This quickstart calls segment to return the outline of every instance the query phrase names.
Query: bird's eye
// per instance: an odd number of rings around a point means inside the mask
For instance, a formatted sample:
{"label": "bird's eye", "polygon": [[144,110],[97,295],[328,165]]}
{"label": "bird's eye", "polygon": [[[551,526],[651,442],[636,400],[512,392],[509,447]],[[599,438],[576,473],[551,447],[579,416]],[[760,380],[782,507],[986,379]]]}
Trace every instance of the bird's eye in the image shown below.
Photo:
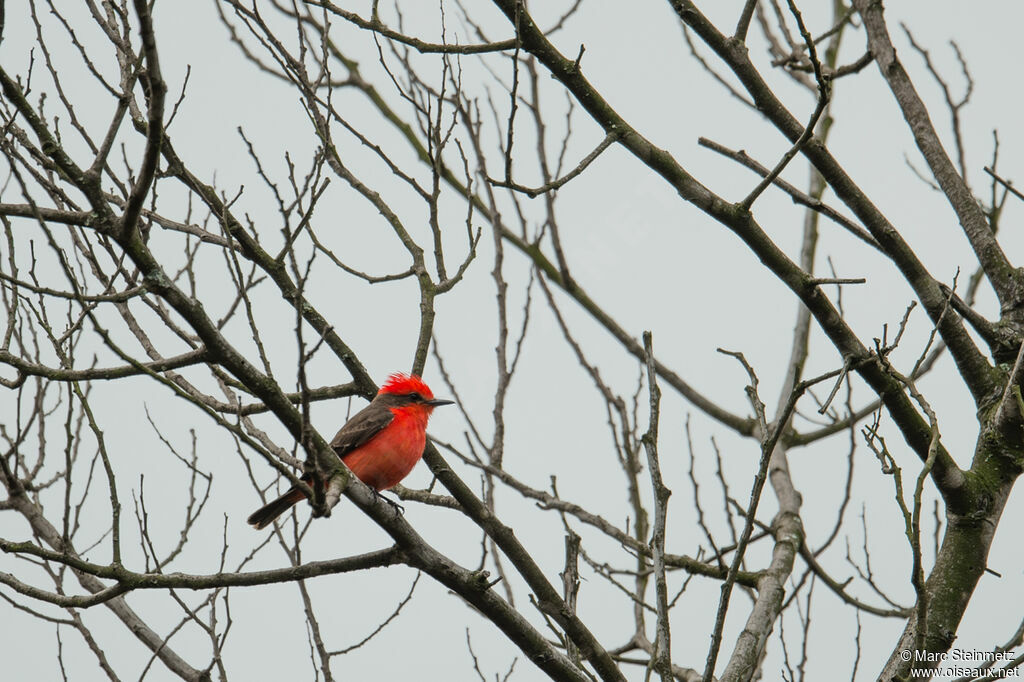
{"label": "bird's eye", "polygon": [[408,395],[409,399],[413,402],[423,402],[423,397],[417,392],[413,392]]}

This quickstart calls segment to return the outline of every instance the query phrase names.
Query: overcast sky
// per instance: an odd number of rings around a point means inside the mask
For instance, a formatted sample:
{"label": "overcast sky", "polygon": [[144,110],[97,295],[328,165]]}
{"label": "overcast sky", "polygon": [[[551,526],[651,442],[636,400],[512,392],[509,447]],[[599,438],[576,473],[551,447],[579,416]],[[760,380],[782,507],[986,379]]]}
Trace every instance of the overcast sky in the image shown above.
{"label": "overcast sky", "polygon": [[[784,373],[796,308],[794,298],[732,234],[683,200],[623,150],[612,148],[558,194],[561,233],[574,278],[630,334],[652,329],[658,357],[703,393],[736,414],[749,415],[743,369],[715,349],[741,350],[758,371],[764,402],[774,406]],[[733,99],[692,60],[669,3],[588,1],[553,42],[568,56],[587,46],[580,67],[618,112],[720,196],[737,202],[757,183],[754,174],[696,144],[701,135],[773,165],[789,145],[773,128]],[[207,1],[156,5],[157,44],[173,102],[191,66],[186,93],[169,133],[192,170],[230,196],[244,187],[235,211],[250,216],[273,244],[278,228],[273,201],[254,173],[239,127],[260,153],[273,177],[284,180],[286,151],[300,169],[307,167],[317,142],[296,94],[246,61]],[[170,547],[177,539],[187,471],[167,452],[145,416],[182,452],[190,447],[189,429],[197,429],[201,468],[214,474],[213,499],[175,571],[216,573],[224,524],[230,529],[229,567],[264,539],[243,521],[260,504],[230,439],[168,390],[142,379],[95,385],[93,401],[127,490],[144,491],[154,534]],[[529,332],[509,402],[506,467],[538,489],[557,476],[560,493],[625,527],[628,510],[601,403],[536,290]],[[886,13],[893,39],[944,140],[952,140],[941,94],[898,26],[904,20],[958,94],[965,84],[948,40],[955,39],[968,63],[976,89],[962,117],[970,182],[986,198],[994,129],[999,132],[1003,176],[1024,179],[1020,33],[1024,12],[1021,2],[892,2]],[[830,149],[942,281],[964,283],[977,266],[949,204],[907,167],[925,168],[889,91],[873,65],[836,84]],[[540,680],[540,673],[490,625],[440,585],[425,577],[401,617],[373,642],[334,663],[337,679],[474,679],[466,632],[489,680],[519,657],[512,680]],[[310,299],[326,314],[377,380],[411,365],[419,296],[412,281],[371,286],[324,268],[310,285]],[[665,386],[660,448],[678,517],[669,531],[670,552],[693,553],[703,540],[692,509],[684,424],[689,417],[706,506],[720,512],[712,436],[722,451],[734,494],[744,501],[759,457],[755,442],[737,439]],[[291,584],[233,591],[226,657],[235,680],[313,679],[298,590]],[[486,236],[464,283],[438,301],[436,337],[458,392],[487,429],[494,391],[495,322],[492,244]],[[843,291],[846,318],[865,342],[895,328],[913,296],[889,263],[837,226],[823,219],[816,268],[826,276],[830,257],[839,277],[866,277],[868,284]],[[874,568],[895,602],[910,604],[909,555],[888,479],[860,443],[853,495],[844,530],[854,553],[863,546],[859,514],[866,518]],[[414,571],[400,567],[324,578],[310,582],[334,650],[356,643],[388,616],[413,583]],[[989,561],[1002,577],[984,576],[959,633],[958,647],[987,649],[1006,640],[1019,623],[1024,586],[1016,521],[1022,512],[1019,496],[1011,499]],[[335,179],[316,215],[355,268],[376,274],[401,271],[408,259],[375,211]],[[790,455],[795,483],[802,494],[809,545],[820,543],[834,524],[834,500],[842,493],[848,438],[844,435]],[[54,628],[0,602],[0,657],[10,679],[59,679]],[[944,441],[961,466],[968,466],[977,433],[973,404],[947,358],[921,385],[938,413]],[[812,633],[808,679],[848,679],[857,621],[819,586],[814,617],[826,626]],[[385,534],[343,499],[331,519],[316,522],[302,544],[305,560],[332,558],[388,546]],[[557,298],[575,336],[616,392],[631,396],[641,369],[616,341],[565,296]],[[673,661],[702,669],[718,594],[718,583],[696,579],[673,622]],[[499,504],[553,582],[561,569],[563,528],[555,517],[506,492]],[[584,570],[579,609],[603,642],[616,647],[632,632],[632,609],[606,582]],[[467,567],[479,561],[479,534],[467,520],[409,503],[405,517],[426,539]],[[393,204],[420,239],[430,237],[422,207],[356,140],[339,132],[341,153]],[[85,613],[125,679],[136,679],[149,655],[106,611],[97,606]],[[784,194],[769,189],[754,207],[760,225],[795,259],[804,215]],[[266,291],[261,326],[280,377],[294,376],[293,313]],[[8,72],[24,73],[36,33],[23,6],[8,4],[0,60]],[[873,680],[904,624],[862,616],[860,680]],[[366,134],[408,163],[396,135],[356,93],[340,92],[337,103]],[[114,105],[83,76],[63,83],[87,124],[104,125]],[[337,37],[381,88],[387,87],[372,36],[336,22]],[[806,120],[815,100],[767,68],[764,43],[752,29],[751,51],[796,117]],[[512,329],[519,326],[530,263],[506,244]],[[201,259],[200,299],[213,312],[227,304],[221,257]],[[135,593],[127,601],[162,632],[180,618],[165,594]],[[70,680],[102,678],[81,639],[65,629],[62,648]],[[400,2],[407,32],[438,42],[437,3]],[[502,113],[508,101],[474,57],[464,57],[464,86],[478,98],[489,90]],[[362,402],[341,400],[314,405],[315,426],[328,438]],[[907,369],[923,348],[931,326],[918,309],[895,361]],[[581,159],[604,135],[577,110],[567,159]],[[437,439],[464,445],[466,424],[454,408],[437,412],[429,430]],[[452,201],[445,216],[450,262],[466,255],[463,207]],[[1023,252],[1019,201],[1004,214],[1001,242],[1012,261]],[[486,2],[465,3],[493,40],[509,36],[508,24]],[[564,96],[555,82],[542,75],[552,137],[564,130]],[[815,330],[808,376],[842,365],[835,351]],[[55,59],[80,73],[75,53],[41,7]],[[324,355],[314,361],[316,386],[348,381],[342,365]],[[737,593],[723,642],[729,652],[751,602]],[[699,2],[712,19],[733,26],[741,1]],[[190,633],[171,641],[194,664],[203,665],[206,642]],[[852,575],[841,538],[826,557],[836,579]],[[864,34],[848,30],[839,62],[849,63],[865,51]],[[448,39],[470,42],[456,9],[446,2]],[[890,433],[907,480],[915,478],[919,461]],[[775,629],[763,678],[776,679],[782,661]],[[105,70],[116,66],[83,14],[82,41],[96,41]],[[802,7],[814,35],[829,27],[822,7]],[[0,535],[23,540],[27,527],[0,513]],[[783,175],[799,187],[807,187],[807,165],[797,158]],[[269,549],[247,569],[285,566],[280,550]],[[405,483],[412,488],[430,485],[430,472],[421,464]],[[431,359],[423,377],[445,398],[436,363]],[[185,221],[186,209],[161,196],[161,211]],[[994,317],[997,303],[983,284],[979,310]],[[105,491],[95,499],[96,540],[103,530]],[[259,424],[289,448],[284,430],[265,417]],[[758,517],[769,522],[776,503],[767,492]],[[238,344],[252,352],[243,324],[230,330]],[[768,545],[751,549],[751,566],[765,563]],[[441,68],[432,56],[415,62],[429,75]],[[540,25],[559,13],[534,2]],[[141,149],[140,137],[125,132],[129,157]],[[6,204],[23,201],[10,183],[0,197]],[[24,564],[0,557],[0,571],[24,570]],[[520,608],[526,610],[527,589],[513,579]],[[506,62],[490,60],[505,82],[512,76]],[[526,161],[522,184],[540,184]],[[370,3],[343,3],[367,17]],[[258,463],[257,478],[269,482],[273,472]],[[862,384],[855,387],[856,405],[869,396]],[[3,409],[13,414],[13,396],[1,395]],[[158,664],[146,679],[168,679]],[[857,595],[878,604],[878,596],[861,589]],[[626,668],[632,679],[643,679],[642,668]],[[784,627],[800,629],[791,611]],[[397,26],[390,5],[383,16]]]}

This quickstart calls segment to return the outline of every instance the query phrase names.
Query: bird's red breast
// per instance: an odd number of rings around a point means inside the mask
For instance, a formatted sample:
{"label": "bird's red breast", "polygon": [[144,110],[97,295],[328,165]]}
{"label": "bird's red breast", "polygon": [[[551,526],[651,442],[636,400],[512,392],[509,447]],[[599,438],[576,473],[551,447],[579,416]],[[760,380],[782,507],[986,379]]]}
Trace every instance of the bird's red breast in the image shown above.
{"label": "bird's red breast", "polygon": [[342,457],[343,461],[361,481],[379,491],[389,489],[401,481],[413,468],[422,456],[426,443],[425,428],[430,409],[418,406],[408,406],[400,408],[391,408],[394,417],[388,426],[360,447]]}

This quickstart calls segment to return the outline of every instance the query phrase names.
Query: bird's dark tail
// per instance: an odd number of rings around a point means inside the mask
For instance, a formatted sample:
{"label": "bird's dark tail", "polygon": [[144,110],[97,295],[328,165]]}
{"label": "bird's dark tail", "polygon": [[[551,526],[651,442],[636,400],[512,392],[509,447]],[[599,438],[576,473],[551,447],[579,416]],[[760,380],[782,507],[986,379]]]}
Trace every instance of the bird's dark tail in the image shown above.
{"label": "bird's dark tail", "polygon": [[293,487],[284,494],[256,511],[248,517],[247,522],[258,530],[262,529],[270,525],[273,521],[290,508],[297,503],[305,499],[304,493],[299,488]]}

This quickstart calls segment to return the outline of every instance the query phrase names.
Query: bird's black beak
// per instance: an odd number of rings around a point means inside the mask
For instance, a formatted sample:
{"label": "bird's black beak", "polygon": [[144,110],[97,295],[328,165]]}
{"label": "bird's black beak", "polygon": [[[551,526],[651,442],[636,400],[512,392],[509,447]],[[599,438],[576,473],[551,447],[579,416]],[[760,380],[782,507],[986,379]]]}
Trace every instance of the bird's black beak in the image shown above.
{"label": "bird's black beak", "polygon": [[429,406],[434,407],[452,404],[455,402],[451,400],[439,399],[433,399],[426,401],[423,403]]}

